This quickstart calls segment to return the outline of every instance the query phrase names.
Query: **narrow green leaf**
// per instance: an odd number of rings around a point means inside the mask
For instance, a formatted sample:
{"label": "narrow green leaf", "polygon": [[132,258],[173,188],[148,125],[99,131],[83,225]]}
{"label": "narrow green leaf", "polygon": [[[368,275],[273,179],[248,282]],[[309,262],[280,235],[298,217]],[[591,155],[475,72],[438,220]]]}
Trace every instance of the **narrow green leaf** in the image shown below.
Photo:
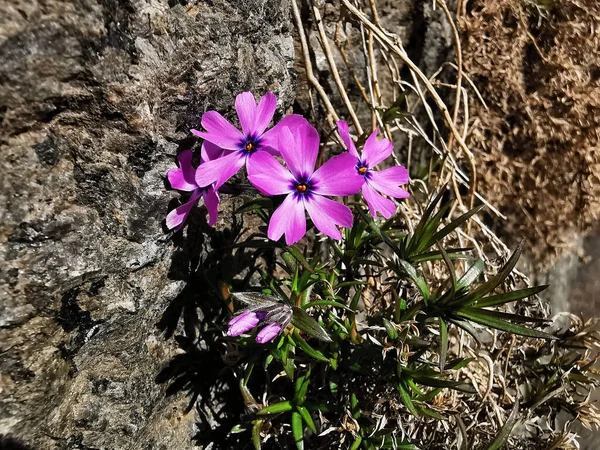
{"label": "narrow green leaf", "polygon": [[389,338],[394,341],[398,338],[398,333],[392,322],[391,322],[385,318],[383,318],[383,322],[387,332]]}
{"label": "narrow green leaf", "polygon": [[421,219],[419,223],[415,229],[413,235],[417,235],[421,234],[423,230],[426,226],[428,222],[431,215],[441,200],[446,191],[446,184],[440,188],[439,192],[436,196],[431,202],[423,214]]}
{"label": "narrow green leaf", "polygon": [[313,267],[307,261],[302,254],[294,245],[286,247],[286,251],[290,253],[302,267],[311,273],[314,273]]}
{"label": "narrow green leaf", "polygon": [[475,389],[470,385],[459,381],[439,379],[440,378],[424,377],[414,377],[415,382],[428,386],[438,388],[448,388],[471,394],[476,393]]}
{"label": "narrow green leaf", "polygon": [[358,286],[365,285],[366,283],[362,281],[346,281],[337,284],[333,286],[333,290],[337,290],[344,287]]}
{"label": "narrow green leaf", "polygon": [[451,222],[434,235],[431,239],[433,242],[440,241],[446,236],[468,220],[471,217],[479,212],[485,205],[480,205],[467,212]]}
{"label": "narrow green leaf", "polygon": [[298,450],[304,450],[303,431],[304,433],[302,422],[302,418],[299,412],[294,411],[291,416],[291,422],[292,434]]}
{"label": "narrow green leaf", "polygon": [[313,306],[332,306],[334,307],[341,308],[350,312],[354,312],[354,310],[343,304],[342,303],[330,300],[317,300],[305,303],[301,308],[306,309]]}
{"label": "narrow green leaf", "polygon": [[414,233],[411,239],[410,256],[415,253],[419,253],[432,247],[435,242],[433,237],[444,215],[452,205],[452,202],[448,202],[440,208],[440,209],[433,218],[429,219],[421,231]]}
{"label": "narrow green leaf", "polygon": [[448,269],[450,276],[450,290],[448,294],[451,298],[455,296],[454,295],[456,290],[457,281],[455,269],[453,264],[446,252],[439,242],[437,242],[438,248],[440,248],[444,262]]}
{"label": "narrow green leaf", "polygon": [[255,420],[254,423],[252,430],[252,440],[255,450],[261,450],[261,438],[260,433],[262,426],[263,420]]}
{"label": "narrow green leaf", "polygon": [[306,398],[306,394],[310,380],[310,376],[311,372],[310,368],[301,375],[297,377],[295,387],[296,387],[295,392],[295,396],[294,400],[297,405],[302,405]]}
{"label": "narrow green leaf", "polygon": [[293,407],[290,401],[284,401],[276,403],[267,406],[261,409],[257,413],[257,415],[261,416],[265,415],[278,414],[282,413],[287,412],[293,409]]}
{"label": "narrow green leaf", "polygon": [[325,330],[309,315],[301,308],[292,305],[293,312],[292,321],[291,321],[293,325],[304,332],[310,336],[326,342],[331,342],[331,339]]}
{"label": "narrow green leaf", "polygon": [[[439,250],[423,253],[416,255],[411,255],[410,258],[411,262],[416,263],[427,262],[425,261],[441,260],[442,256]],[[448,257],[452,260],[458,260],[467,259],[467,255],[460,254],[464,252],[472,251],[474,249],[471,247],[466,247],[464,248],[450,248],[446,250]]]}
{"label": "narrow green leaf", "polygon": [[448,322],[452,323],[459,327],[468,333],[476,341],[478,345],[481,345],[481,342],[479,338],[479,334],[472,325],[467,321],[455,317],[451,318],[448,318]]}
{"label": "narrow green leaf", "polygon": [[483,310],[479,310],[475,313],[469,310],[467,311],[463,310],[453,312],[454,314],[462,318],[503,331],[504,331],[519,335],[537,338],[553,340],[557,339],[556,337],[541,331],[510,323],[497,318],[491,311]]}
{"label": "narrow green leaf", "polygon": [[493,317],[501,320],[517,322],[518,323],[537,323],[542,324],[547,323],[550,321],[547,319],[530,317],[509,313],[494,310],[490,310],[477,307],[471,307],[465,306],[454,310],[454,312],[467,312],[471,314],[477,314],[481,313],[489,317]]}
{"label": "narrow green leaf", "polygon": [[424,279],[418,275],[415,268],[411,264],[406,261],[400,259],[399,263],[404,271],[415,283],[419,289],[425,301],[429,300],[430,292],[428,287]]}
{"label": "narrow green leaf", "polygon": [[507,420],[497,435],[494,439],[486,448],[486,450],[500,450],[505,444],[510,436],[511,433],[518,420],[519,405],[519,401],[516,400],[512,410]]}
{"label": "narrow green leaf", "polygon": [[325,362],[329,362],[329,359],[324,356],[323,353],[311,347],[300,335],[297,329],[294,332],[294,339],[297,345],[309,356],[317,360]]}
{"label": "narrow green leaf", "polygon": [[304,421],[313,432],[313,433],[317,433],[315,425],[313,420],[308,410],[303,406],[297,406],[297,410],[298,412],[301,416]]}
{"label": "narrow green leaf", "polygon": [[513,291],[505,293],[474,300],[472,304],[478,307],[488,307],[495,306],[519,300],[536,294],[546,289],[549,285],[543,285],[535,287]]}
{"label": "narrow green leaf", "polygon": [[403,382],[401,381],[397,384],[397,388],[400,393],[402,400],[404,404],[409,410],[413,415],[418,416],[420,415],[418,410],[416,408],[412,401],[411,397]]}
{"label": "narrow green leaf", "polygon": [[356,439],[351,446],[349,450],[358,450],[362,442],[362,438],[359,434]]}
{"label": "narrow green leaf", "polygon": [[458,358],[447,362],[444,368],[445,372],[447,370],[459,370],[465,367],[471,362],[477,358]]}
{"label": "narrow green leaf", "polygon": [[439,363],[440,371],[442,371],[445,366],[446,362],[448,347],[448,331],[446,322],[440,317],[439,319],[440,337],[440,358]]}
{"label": "narrow green leaf", "polygon": [[255,210],[260,209],[270,209],[273,207],[273,203],[272,198],[266,197],[259,197],[245,203],[235,210],[234,214],[238,214]]}
{"label": "narrow green leaf", "polygon": [[418,408],[422,415],[426,415],[430,417],[434,418],[438,420],[443,420],[443,416],[442,416],[438,413],[428,408],[423,405],[419,405]]}
{"label": "narrow green leaf", "polygon": [[485,266],[483,260],[479,259],[475,261],[458,281],[456,286],[457,290],[459,290],[467,288],[476,281],[483,272]]}
{"label": "narrow green leaf", "polygon": [[498,274],[492,277],[486,282],[471,291],[464,299],[465,303],[477,299],[481,298],[491,292],[505,280],[515,266],[521,254],[524,241],[521,241],[507,262],[503,267]]}

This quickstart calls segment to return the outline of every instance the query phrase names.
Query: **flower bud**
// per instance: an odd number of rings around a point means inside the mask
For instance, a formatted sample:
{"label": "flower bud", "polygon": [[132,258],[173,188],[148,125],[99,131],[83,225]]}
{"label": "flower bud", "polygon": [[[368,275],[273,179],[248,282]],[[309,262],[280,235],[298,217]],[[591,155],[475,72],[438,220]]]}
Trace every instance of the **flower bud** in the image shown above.
{"label": "flower bud", "polygon": [[275,323],[271,323],[266,326],[258,333],[256,337],[256,341],[261,344],[266,343],[274,339],[280,332],[282,328],[279,324]]}

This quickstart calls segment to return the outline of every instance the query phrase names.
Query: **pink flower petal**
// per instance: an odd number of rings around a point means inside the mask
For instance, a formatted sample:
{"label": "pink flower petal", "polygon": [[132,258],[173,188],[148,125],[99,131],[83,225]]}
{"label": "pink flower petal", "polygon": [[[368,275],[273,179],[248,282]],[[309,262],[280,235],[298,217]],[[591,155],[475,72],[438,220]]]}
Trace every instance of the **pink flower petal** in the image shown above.
{"label": "pink flower petal", "polygon": [[292,174],[277,161],[273,156],[268,153],[263,151],[259,151],[248,158],[247,165],[248,178],[255,187],[265,195],[278,195],[288,193],[292,191],[292,184],[294,181]]}
{"label": "pink flower petal", "polygon": [[360,175],[355,167],[358,162],[357,157],[347,152],[345,152],[330,159],[313,173],[312,180],[316,185],[315,190],[319,195],[344,196],[353,195],[359,192],[365,180],[364,176]]}
{"label": "pink flower petal", "polygon": [[238,336],[250,330],[258,325],[259,319],[256,313],[246,311],[237,316],[229,321],[227,335],[233,337]]}
{"label": "pink flower petal", "polygon": [[203,187],[215,183],[214,189],[217,189],[229,179],[238,172],[241,167],[245,165],[246,157],[242,152],[233,152],[215,160],[205,162],[197,168],[195,178],[198,185]]}
{"label": "pink flower petal", "polygon": [[255,99],[252,93],[248,92],[244,92],[236,95],[235,106],[244,135],[248,136],[254,134],[256,130],[255,126],[256,110],[257,108]]}
{"label": "pink flower petal", "polygon": [[293,134],[289,127],[283,127],[279,135],[279,139],[278,148],[283,158],[296,178],[312,175],[318,154],[319,150],[319,135],[315,128],[308,124],[305,126],[300,126],[295,129]]}
{"label": "pink flower petal", "polygon": [[238,150],[241,142],[244,138],[243,134],[223,117],[222,115],[215,111],[208,111],[203,114],[201,122],[202,126],[208,131],[203,132],[196,130],[190,130],[193,134],[214,144],[224,149],[234,150]]}
{"label": "pink flower petal", "polygon": [[281,329],[281,325],[275,323],[271,323],[266,326],[258,333],[256,337],[256,341],[261,344],[266,343],[272,340],[280,333]]}
{"label": "pink flower petal", "polygon": [[218,208],[220,200],[217,192],[211,187],[207,187],[202,193],[205,205],[209,215],[209,221],[208,223],[210,226],[214,226],[218,219]]}
{"label": "pink flower petal", "polygon": [[339,225],[348,228],[352,226],[353,217],[350,209],[346,206],[322,196],[316,194],[310,199],[303,202],[316,228],[324,234],[335,240],[339,240],[342,236],[340,231],[336,225]]}
{"label": "pink flower petal", "polygon": [[373,218],[377,219],[377,212],[386,219],[392,218],[396,211],[396,206],[393,201],[382,196],[368,183],[365,183],[362,188],[363,197],[369,208],[370,213]]}
{"label": "pink flower petal", "polygon": [[378,191],[389,196],[397,198],[407,198],[411,195],[407,191],[398,187],[398,185],[405,184],[409,181],[408,171],[402,166],[396,166],[377,172],[373,171],[369,173],[370,177],[367,182]]}
{"label": "pink flower petal", "polygon": [[200,188],[199,190],[194,191],[190,197],[189,201],[179,206],[173,210],[167,215],[166,220],[166,224],[167,228],[172,229],[176,228],[176,231],[180,229],[183,225],[188,215],[200,196]]}
{"label": "pink flower petal", "polygon": [[349,128],[347,122],[343,121],[338,121],[337,124],[338,131],[341,137],[349,152],[357,158],[359,157],[359,155],[355,145],[349,134]]}
{"label": "pink flower petal", "polygon": [[268,229],[268,238],[276,242],[285,234],[286,245],[291,245],[298,241],[306,234],[306,221],[303,203],[294,198],[294,194],[290,194],[285,199],[281,205],[275,210],[271,218]]}
{"label": "pink flower petal", "polygon": [[254,132],[259,136],[263,134],[269,124],[272,120],[277,106],[277,99],[275,95],[271,92],[267,92],[260,100],[259,104],[256,108],[256,112],[254,126]]}
{"label": "pink flower petal", "polygon": [[205,140],[202,144],[201,151],[201,161],[204,162],[212,160],[217,159],[223,155],[224,151],[218,146],[210,142]]}
{"label": "pink flower petal", "polygon": [[167,175],[168,179],[172,188],[181,191],[192,191],[198,188],[195,181],[195,173],[196,169],[192,166],[192,160],[193,152],[190,150],[185,150],[178,155],[179,168],[168,170]]}
{"label": "pink flower petal", "polygon": [[283,127],[288,127],[294,135],[297,127],[310,126],[309,122],[302,116],[297,114],[294,114],[286,116],[273,127],[265,132],[261,137],[261,144],[263,149],[276,156],[280,155],[279,146],[279,134]]}
{"label": "pink flower petal", "polygon": [[373,168],[382,161],[389,157],[393,151],[393,145],[389,140],[383,139],[377,142],[377,135],[378,129],[376,129],[369,137],[365,143],[362,153],[362,160],[367,164],[369,168]]}

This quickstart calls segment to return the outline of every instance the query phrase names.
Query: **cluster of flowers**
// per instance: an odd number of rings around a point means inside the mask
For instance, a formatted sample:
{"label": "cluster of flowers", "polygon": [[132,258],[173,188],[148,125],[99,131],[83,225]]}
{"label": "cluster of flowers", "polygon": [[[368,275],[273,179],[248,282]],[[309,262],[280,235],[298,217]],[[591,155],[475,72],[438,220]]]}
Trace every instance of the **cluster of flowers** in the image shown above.
{"label": "cluster of flowers", "polygon": [[[180,228],[196,202],[202,196],[209,214],[209,224],[213,225],[217,219],[219,199],[218,189],[245,165],[249,181],[262,193],[269,196],[286,195],[282,203],[273,213],[268,228],[268,238],[277,242],[284,234],[287,245],[297,242],[306,234],[306,211],[317,229],[334,240],[342,239],[338,226],[351,228],[353,219],[351,210],[346,206],[327,197],[352,196],[361,191],[373,217],[382,216],[389,219],[395,212],[397,204],[383,195],[395,198],[407,198],[410,194],[399,186],[407,183],[409,179],[408,171],[403,166],[396,166],[379,171],[374,170],[376,165],[388,158],[393,153],[393,144],[387,139],[377,140],[377,128],[367,139],[360,154],[349,134],[347,122],[337,122],[338,131],[348,150],[331,158],[315,170],[320,142],[318,131],[299,115],[289,115],[267,130],[275,112],[277,101],[273,93],[264,94],[257,105],[252,92],[243,92],[236,97],[235,106],[242,130],[237,129],[215,110],[202,114],[201,125],[206,131],[190,130],[193,134],[203,139],[200,166],[193,168],[191,149],[179,155],[179,168],[168,171],[168,178],[173,189],[191,192],[190,200],[168,214],[166,222],[169,229]],[[284,166],[277,157],[286,162]]]}

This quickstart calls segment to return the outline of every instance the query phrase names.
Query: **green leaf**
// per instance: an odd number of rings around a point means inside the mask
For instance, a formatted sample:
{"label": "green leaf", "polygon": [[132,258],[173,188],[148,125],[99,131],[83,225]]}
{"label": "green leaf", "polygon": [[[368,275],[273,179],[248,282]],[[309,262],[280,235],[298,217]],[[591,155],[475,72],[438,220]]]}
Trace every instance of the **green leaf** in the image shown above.
{"label": "green leaf", "polygon": [[308,426],[315,434],[317,433],[315,425],[313,420],[309,412],[306,407],[302,406],[297,406],[297,410],[298,412],[301,416],[304,421]]}
{"label": "green leaf", "polygon": [[255,450],[261,450],[261,439],[260,432],[262,427],[263,421],[264,420],[255,420],[254,423],[252,430],[252,440]]}
{"label": "green leaf", "polygon": [[300,251],[294,246],[288,246],[287,248],[286,246],[286,251],[291,254],[302,267],[311,273],[315,273],[313,268],[304,257]]}
{"label": "green leaf", "polygon": [[267,415],[278,414],[290,411],[294,408],[293,407],[290,401],[283,401],[281,402],[275,403],[267,406],[261,409],[257,413],[257,415],[262,416]]}
{"label": "green leaf", "polygon": [[245,203],[235,210],[234,214],[238,214],[255,210],[260,209],[269,209],[273,208],[273,203],[272,198],[266,197],[259,197]]}
{"label": "green leaf", "polygon": [[443,238],[453,231],[465,222],[472,216],[478,213],[485,205],[481,205],[474,208],[451,222],[443,228],[432,237],[433,242],[439,241],[441,242]]}
{"label": "green leaf", "polygon": [[519,323],[537,323],[542,324],[547,323],[550,321],[547,319],[530,317],[509,313],[494,310],[490,310],[477,307],[470,307],[466,306],[456,310],[453,312],[463,312],[465,311],[472,314],[477,314],[482,312],[489,317],[494,317],[501,320],[509,321],[513,321]]}
{"label": "green leaf", "polygon": [[495,306],[519,300],[536,294],[546,289],[549,285],[542,285],[534,287],[505,293],[474,300],[472,304],[478,307],[488,307]]}
{"label": "green leaf", "polygon": [[489,327],[519,335],[537,338],[553,340],[557,339],[556,337],[541,331],[536,330],[507,322],[504,320],[497,318],[493,311],[481,310],[474,308],[469,308],[469,310],[462,309],[452,313],[458,316]]}
{"label": "green leaf", "polygon": [[471,362],[477,358],[458,358],[447,362],[444,368],[444,370],[459,370],[465,367]]}
{"label": "green leaf", "polygon": [[400,381],[397,386],[397,388],[400,393],[402,400],[404,404],[409,410],[413,415],[418,416],[420,415],[418,410],[416,408],[407,389],[404,385],[404,381]]}
{"label": "green leaf", "polygon": [[303,431],[302,418],[299,412],[294,411],[291,416],[291,422],[292,434],[298,450],[304,450],[303,434],[304,430]]}
{"label": "green leaf", "polygon": [[494,439],[486,448],[486,450],[500,450],[504,446],[517,422],[518,418],[519,406],[519,402],[520,401],[516,400],[512,410],[507,420],[497,435]]}
{"label": "green leaf", "polygon": [[440,354],[439,365],[441,371],[445,366],[447,356],[448,346],[448,331],[446,322],[440,317],[439,319],[440,335]]}
{"label": "green leaf", "polygon": [[467,288],[476,281],[483,272],[484,268],[484,260],[479,259],[473,264],[469,268],[464,274],[458,281],[456,285],[456,290],[461,290]]}
{"label": "green leaf", "polygon": [[425,301],[429,300],[430,292],[428,287],[425,281],[422,277],[418,275],[415,268],[411,264],[406,261],[400,259],[399,263],[404,271],[415,283],[419,289]]}
{"label": "green leaf", "polygon": [[387,332],[388,336],[390,339],[395,341],[398,337],[398,333],[392,322],[391,322],[385,318],[383,318],[383,322]]}
{"label": "green leaf", "polygon": [[424,376],[414,377],[415,382],[428,386],[438,388],[448,388],[471,394],[475,394],[476,392],[473,386],[467,384],[459,381],[447,380],[436,378]]}
{"label": "green leaf", "polygon": [[300,336],[297,329],[294,332],[294,339],[297,345],[309,356],[317,360],[325,362],[329,362],[329,359],[324,356],[322,352],[314,349]]}
{"label": "green leaf", "polygon": [[356,439],[351,446],[349,450],[358,450],[362,442],[362,438],[359,434]]}
{"label": "green leaf", "polygon": [[310,381],[310,377],[311,371],[309,367],[306,372],[299,376],[297,378],[295,386],[295,396],[294,400],[297,405],[302,405],[306,398],[306,394]]}
{"label": "green leaf", "polygon": [[[442,260],[442,255],[440,251],[436,250],[437,251],[433,251],[410,256],[411,263],[420,263],[428,261],[438,260]],[[471,247],[466,247],[464,248],[450,248],[446,250],[447,254],[450,259],[455,260],[467,259],[467,256],[460,253],[471,251],[474,249]]]}
{"label": "green leaf", "polygon": [[474,289],[463,299],[465,303],[470,302],[485,296],[486,295],[491,292],[505,280],[515,266],[519,258],[522,251],[524,241],[521,241],[518,245],[514,252],[498,274],[492,277],[486,282]]}
{"label": "green leaf", "polygon": [[317,300],[309,302],[308,302],[303,305],[302,306],[303,310],[313,306],[331,306],[339,308],[341,308],[350,312],[354,312],[354,310],[343,304],[342,303],[330,300]]}
{"label": "green leaf", "polygon": [[316,338],[325,342],[333,342],[325,330],[309,315],[301,308],[292,305],[293,312],[292,321],[291,321],[293,325],[307,334],[312,337]]}

